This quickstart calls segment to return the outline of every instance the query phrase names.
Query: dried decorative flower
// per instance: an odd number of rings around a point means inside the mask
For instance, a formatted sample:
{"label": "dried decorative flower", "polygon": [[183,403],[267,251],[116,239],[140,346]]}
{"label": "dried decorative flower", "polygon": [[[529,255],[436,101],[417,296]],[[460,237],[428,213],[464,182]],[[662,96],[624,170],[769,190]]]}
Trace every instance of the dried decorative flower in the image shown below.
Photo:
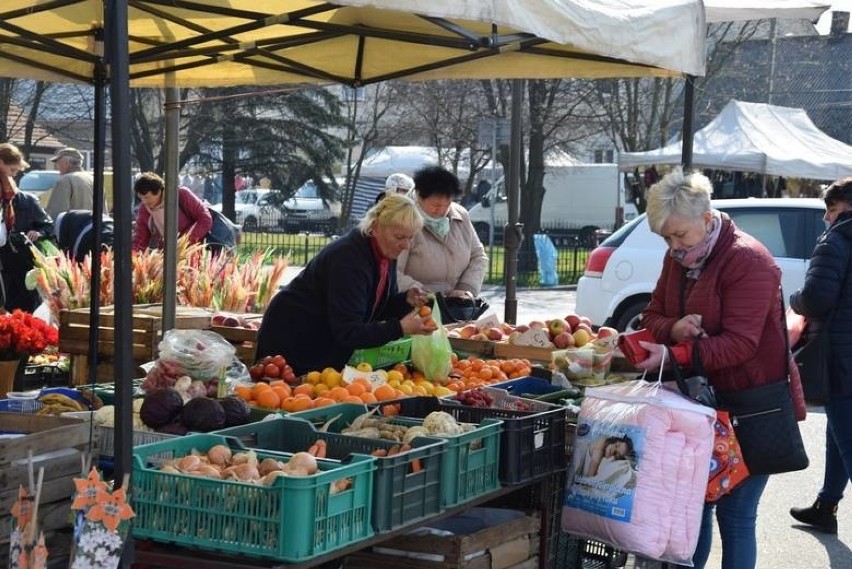
{"label": "dried decorative flower", "polygon": [[120,522],[131,518],[135,515],[131,507],[126,501],[126,495],[123,487],[111,493],[102,489],[97,498],[97,503],[91,507],[86,515],[86,519],[97,522],[100,521],[110,532],[115,532]]}
{"label": "dried decorative flower", "polygon": [[70,508],[76,510],[80,510],[96,505],[99,493],[107,490],[106,483],[102,481],[97,471],[93,466],[87,478],[78,478],[74,480],[77,494]]}

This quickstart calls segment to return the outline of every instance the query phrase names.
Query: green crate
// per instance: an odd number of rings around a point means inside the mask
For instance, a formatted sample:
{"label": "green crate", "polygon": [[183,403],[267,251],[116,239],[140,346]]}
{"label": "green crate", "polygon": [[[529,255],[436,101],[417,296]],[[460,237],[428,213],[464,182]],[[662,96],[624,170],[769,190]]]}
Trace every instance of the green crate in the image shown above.
{"label": "green crate", "polygon": [[[376,470],[374,474],[372,520],[374,528],[378,533],[398,528],[441,512],[441,468],[447,444],[445,440],[437,438],[417,437],[411,442],[412,450],[400,455],[388,457],[376,457]],[[239,438],[244,445],[254,448],[274,451],[295,452],[306,449],[321,437],[327,444],[327,458],[342,460],[354,453],[368,455],[376,449],[389,449],[397,443],[388,440],[359,438],[330,432],[319,432],[306,420],[290,416],[275,420],[271,420],[224,429],[214,433]],[[417,472],[412,472],[412,463],[416,459],[422,468]]]}
{"label": "green crate", "polygon": [[[157,470],[163,461],[183,457],[195,450],[205,452],[215,444],[225,444],[236,450],[244,449],[237,439],[209,434],[195,434],[134,448],[132,503],[136,515],[133,522],[133,535],[137,538],[177,544],[188,547],[243,556],[250,556],[290,562],[299,562],[358,542],[374,534],[370,525],[375,458],[355,454],[345,461],[319,460],[320,473],[303,477],[279,477],[269,486],[192,476]],[[351,479],[353,487],[336,494],[331,493],[331,484],[343,478]],[[258,451],[258,458],[289,459],[288,454]]]}
{"label": "green crate", "polygon": [[361,349],[356,349],[349,361],[349,365],[355,366],[359,363],[365,362],[370,364],[374,369],[388,366],[403,362],[408,360],[411,348],[411,337],[404,337],[381,346]]}
{"label": "green crate", "polygon": [[[500,488],[499,468],[500,441],[503,421],[486,418],[472,431],[454,436],[444,437],[448,443],[442,467],[442,504],[446,509]],[[335,419],[327,429],[332,432],[339,432],[360,414],[368,411],[366,406],[354,404],[339,404],[295,413],[289,416],[304,418],[316,425],[320,425],[330,420]],[[399,424],[413,425],[422,423],[422,417],[392,417],[391,422]]]}

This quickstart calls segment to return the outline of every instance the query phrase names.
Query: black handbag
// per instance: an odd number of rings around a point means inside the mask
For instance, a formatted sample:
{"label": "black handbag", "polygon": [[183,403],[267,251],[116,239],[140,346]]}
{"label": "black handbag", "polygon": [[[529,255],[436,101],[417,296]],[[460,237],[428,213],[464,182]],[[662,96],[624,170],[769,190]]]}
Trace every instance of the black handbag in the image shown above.
{"label": "black handbag", "polygon": [[833,314],[822,323],[820,328],[799,348],[793,352],[794,360],[798,368],[806,401],[821,404],[827,401],[831,392],[831,379],[829,367],[831,354],[829,329]]}
{"label": "black handbag", "polygon": [[475,320],[485,312],[489,308],[489,304],[482,298],[474,298],[474,299],[455,297],[448,297],[440,293],[436,293],[435,295],[443,319],[443,323],[456,322],[465,322]]}

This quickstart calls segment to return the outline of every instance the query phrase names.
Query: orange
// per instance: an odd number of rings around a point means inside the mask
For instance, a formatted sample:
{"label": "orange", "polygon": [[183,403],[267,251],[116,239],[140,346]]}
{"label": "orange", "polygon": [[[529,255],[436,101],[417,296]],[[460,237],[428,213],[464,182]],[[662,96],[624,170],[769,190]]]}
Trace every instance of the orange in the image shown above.
{"label": "orange", "polygon": [[359,396],[361,400],[364,404],[375,403],[379,400],[375,396],[372,392],[364,392]]}
{"label": "orange", "polygon": [[293,405],[295,400],[295,397],[287,397],[281,402],[280,407],[283,411],[290,412],[294,411]]}
{"label": "orange", "polygon": [[273,386],[271,390],[278,395],[281,400],[292,395],[290,387],[285,384],[280,385]]}
{"label": "orange", "polygon": [[234,389],[234,393],[243,400],[248,402],[252,400],[252,388],[247,385],[237,385]]}
{"label": "orange", "polygon": [[388,385],[384,384],[379,386],[374,389],[373,394],[378,401],[383,401],[396,398],[396,390],[392,387]]}
{"label": "orange", "polygon": [[454,352],[451,352],[450,359],[450,361],[452,366],[456,366],[457,363],[458,365],[459,359],[458,354]]}
{"label": "orange", "polygon": [[314,386],[310,384],[300,384],[293,389],[294,396],[302,394],[306,395],[312,398],[314,394]]}
{"label": "orange", "polygon": [[251,388],[252,394],[252,398],[258,401],[259,394],[264,391],[273,389],[265,382],[259,382],[254,384],[255,385]]}
{"label": "orange", "polygon": [[292,406],[293,407],[292,411],[295,412],[301,411],[313,408],[314,402],[310,397],[304,396],[299,395],[294,397],[294,400]]}
{"label": "orange", "polygon": [[281,399],[277,393],[271,388],[261,391],[256,398],[259,406],[268,409],[278,409],[281,402]]}
{"label": "orange", "polygon": [[345,403],[363,404],[363,402],[360,397],[353,395],[348,395],[340,402]]}
{"label": "orange", "polygon": [[283,379],[279,379],[275,380],[269,381],[269,386],[274,387],[280,385],[286,385],[286,384]]}
{"label": "orange", "polygon": [[381,406],[380,412],[385,416],[394,416],[399,414],[400,410],[399,404],[390,404]]}
{"label": "orange", "polygon": [[321,382],[321,373],[318,371],[310,371],[306,376],[306,382],[312,384],[317,384]]}
{"label": "orange", "polygon": [[345,388],[337,386],[339,387],[334,387],[327,391],[326,394],[329,397],[339,402],[350,395],[349,391]]}
{"label": "orange", "polygon": [[336,404],[337,402],[333,399],[326,397],[319,396],[314,399],[314,408],[318,408]]}
{"label": "orange", "polygon": [[368,379],[361,377],[354,379],[352,383],[357,383],[363,385],[365,389],[365,391],[372,391],[372,384]]}
{"label": "orange", "polygon": [[359,396],[367,391],[365,387],[360,383],[354,382],[346,386],[346,388],[350,395],[355,396]]}

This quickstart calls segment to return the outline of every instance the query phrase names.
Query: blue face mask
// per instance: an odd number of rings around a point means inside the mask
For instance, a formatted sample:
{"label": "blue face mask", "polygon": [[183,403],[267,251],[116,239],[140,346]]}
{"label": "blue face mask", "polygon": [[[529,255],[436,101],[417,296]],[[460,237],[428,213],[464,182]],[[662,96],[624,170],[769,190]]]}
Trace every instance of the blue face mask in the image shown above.
{"label": "blue face mask", "polygon": [[450,226],[450,221],[448,217],[444,216],[436,218],[429,216],[420,209],[426,226],[434,232],[434,233],[442,238],[446,237],[449,232]]}

